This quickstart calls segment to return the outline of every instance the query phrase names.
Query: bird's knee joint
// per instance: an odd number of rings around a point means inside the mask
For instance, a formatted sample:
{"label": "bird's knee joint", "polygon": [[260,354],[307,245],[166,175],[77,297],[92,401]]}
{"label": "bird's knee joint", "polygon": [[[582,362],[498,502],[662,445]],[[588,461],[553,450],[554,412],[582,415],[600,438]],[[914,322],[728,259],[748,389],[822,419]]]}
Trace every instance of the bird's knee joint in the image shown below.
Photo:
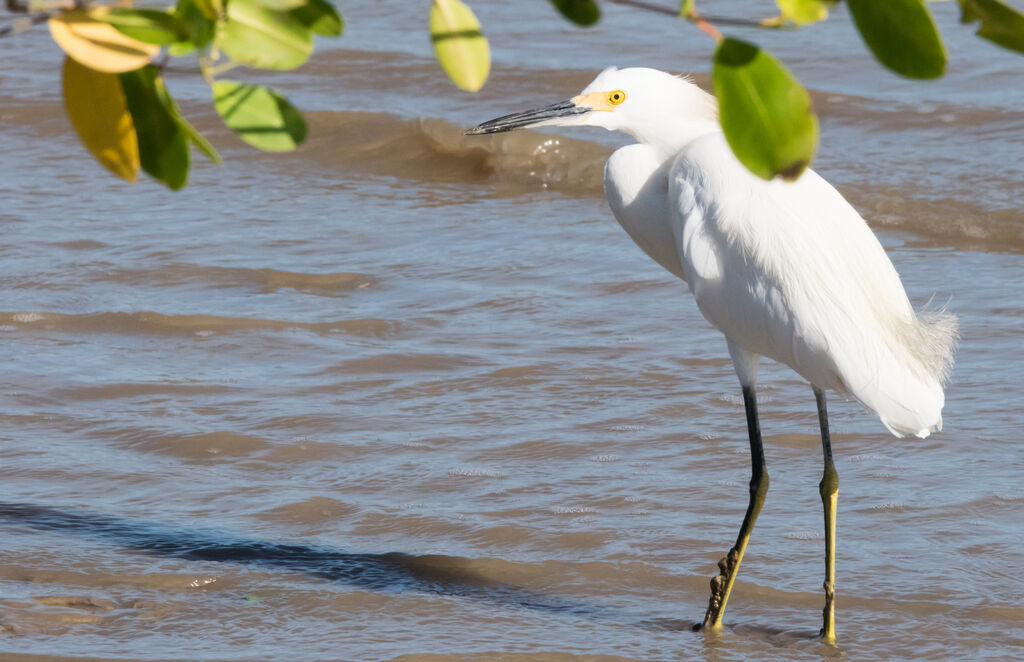
{"label": "bird's knee joint", "polygon": [[768,491],[770,480],[767,471],[762,471],[762,472],[753,476],[749,484],[749,491],[751,496],[763,495]]}
{"label": "bird's knee joint", "polygon": [[833,496],[838,493],[838,476],[834,468],[829,468],[825,473],[819,484],[819,491],[823,499]]}

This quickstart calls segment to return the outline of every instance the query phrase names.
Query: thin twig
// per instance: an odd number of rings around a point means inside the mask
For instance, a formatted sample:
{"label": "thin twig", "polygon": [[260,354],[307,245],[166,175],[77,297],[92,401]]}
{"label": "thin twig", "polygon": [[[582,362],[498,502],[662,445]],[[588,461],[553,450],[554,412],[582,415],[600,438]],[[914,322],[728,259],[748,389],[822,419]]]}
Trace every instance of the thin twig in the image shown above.
{"label": "thin twig", "polygon": [[68,10],[77,8],[81,8],[89,4],[89,0],[53,0],[31,4],[29,0],[4,0],[7,11],[14,14],[31,14],[34,12],[45,12],[59,10]]}
{"label": "thin twig", "polygon": [[15,14],[26,14],[26,16],[14,20],[9,24],[0,26],[0,38],[9,36],[46,22],[54,16],[70,9],[85,6],[86,0],[62,1],[50,4],[55,8],[37,12],[33,12],[27,1],[17,0],[5,0],[5,6],[8,12]]}
{"label": "thin twig", "polygon": [[678,17],[679,15],[678,11],[659,5],[653,3],[645,2],[641,0],[611,0],[612,3],[625,5],[657,13]]}
{"label": "thin twig", "polygon": [[[702,13],[698,16],[695,12],[693,16],[708,22],[721,25],[741,27],[750,27],[762,29],[788,29],[791,26],[767,24],[760,20],[707,15]],[[610,2],[665,15],[680,17],[677,10],[658,4],[641,0],[609,0]],[[687,15],[682,17],[693,20]]]}
{"label": "thin twig", "polygon": [[26,30],[32,27],[46,22],[55,15],[60,13],[64,10],[55,10],[39,13],[35,13],[25,17],[17,19],[6,25],[0,26],[0,38],[9,36],[16,33]]}

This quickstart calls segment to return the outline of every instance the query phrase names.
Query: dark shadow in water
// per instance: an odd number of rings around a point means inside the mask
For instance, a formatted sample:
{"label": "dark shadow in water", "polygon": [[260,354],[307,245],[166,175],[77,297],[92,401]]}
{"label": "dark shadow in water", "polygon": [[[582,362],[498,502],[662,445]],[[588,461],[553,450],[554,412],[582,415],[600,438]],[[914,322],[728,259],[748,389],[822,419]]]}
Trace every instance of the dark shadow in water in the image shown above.
{"label": "dark shadow in water", "polygon": [[0,502],[0,522],[14,523],[40,530],[84,535],[150,554],[189,560],[231,563],[298,572],[352,585],[361,589],[379,591],[413,591],[481,599],[505,605],[552,613],[574,614],[594,619],[626,623],[636,619],[607,608],[539,593],[482,576],[469,567],[472,560],[458,557],[431,555],[418,556],[401,553],[350,553],[319,546],[278,544],[258,540],[228,539],[215,534],[175,528],[151,522],[141,522],[105,515],[76,512],[38,505]]}

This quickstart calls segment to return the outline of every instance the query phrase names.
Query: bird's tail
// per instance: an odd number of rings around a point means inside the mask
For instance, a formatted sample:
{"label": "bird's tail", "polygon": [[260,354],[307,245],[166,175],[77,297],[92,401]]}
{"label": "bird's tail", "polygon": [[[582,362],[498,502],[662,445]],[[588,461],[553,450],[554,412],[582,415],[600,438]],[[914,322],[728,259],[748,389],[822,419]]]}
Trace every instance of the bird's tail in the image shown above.
{"label": "bird's tail", "polygon": [[932,309],[928,304],[908,321],[902,322],[897,330],[894,358],[903,358],[892,362],[888,375],[880,375],[881,381],[887,384],[886,404],[864,402],[877,411],[883,423],[897,437],[911,434],[924,438],[933,430],[941,430],[942,422],[941,411],[944,405],[944,386],[948,380],[958,337],[958,319],[944,308]]}
{"label": "bird's tail", "polygon": [[913,334],[917,336],[918,356],[927,373],[935,376],[942,386],[946,384],[953,364],[955,348],[959,339],[958,318],[943,307],[939,309],[930,309],[930,302],[918,312]]}

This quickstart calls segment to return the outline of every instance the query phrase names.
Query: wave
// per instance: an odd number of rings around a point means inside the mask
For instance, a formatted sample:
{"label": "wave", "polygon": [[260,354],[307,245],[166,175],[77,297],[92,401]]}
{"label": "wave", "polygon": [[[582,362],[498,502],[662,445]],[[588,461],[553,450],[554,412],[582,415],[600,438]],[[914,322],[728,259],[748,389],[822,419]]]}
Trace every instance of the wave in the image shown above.
{"label": "wave", "polygon": [[569,195],[589,197],[601,195],[604,163],[612,149],[592,142],[532,131],[498,134],[484,137],[464,135],[464,127],[438,118],[406,119],[382,113],[316,111],[306,114],[313,139],[295,155],[320,166],[349,168],[364,173],[431,182],[459,184],[489,184],[520,191],[553,190]]}
{"label": "wave", "polygon": [[265,293],[288,289],[313,295],[337,297],[356,290],[369,288],[378,282],[377,278],[369,274],[344,272],[322,273],[292,272],[269,268],[224,267],[187,263],[175,263],[147,269],[105,269],[92,274],[93,281],[130,283],[134,285],[147,284],[158,287],[178,286],[184,284],[196,284],[206,288],[254,287]]}
{"label": "wave", "polygon": [[[421,181],[489,186],[500,195],[525,195],[546,189],[573,197],[601,197],[604,163],[613,149],[597,143],[545,133],[529,131],[481,136],[463,136],[464,127],[438,119],[405,119],[386,114],[321,111],[309,116],[314,139],[292,158],[306,159],[320,167],[336,168]],[[875,228],[916,234],[934,243],[974,249],[1024,253],[1024,211],[1018,208],[990,209],[982,195],[939,198],[926,185],[870,186],[838,183],[838,187]],[[935,122],[921,115],[908,119],[892,119],[902,127],[917,122]],[[976,121],[979,112],[965,112],[966,121]],[[1013,190],[1013,181],[1005,181],[1006,190]],[[1000,185],[992,174],[993,185]]]}
{"label": "wave", "polygon": [[915,234],[931,246],[952,246],[961,249],[1017,253],[1024,252],[1024,209],[1006,209],[990,210],[971,200],[954,198],[932,199],[907,187],[839,186],[840,190],[859,211],[873,228]]}
{"label": "wave", "polygon": [[105,312],[86,314],[71,314],[48,312],[0,312],[0,330],[13,331],[25,328],[44,329],[67,332],[172,335],[189,335],[204,337],[226,333],[252,331],[281,331],[301,329],[320,334],[348,334],[357,336],[382,338],[396,335],[401,324],[396,321],[372,318],[319,322],[304,322],[198,314],[170,315],[147,311],[133,312]]}

